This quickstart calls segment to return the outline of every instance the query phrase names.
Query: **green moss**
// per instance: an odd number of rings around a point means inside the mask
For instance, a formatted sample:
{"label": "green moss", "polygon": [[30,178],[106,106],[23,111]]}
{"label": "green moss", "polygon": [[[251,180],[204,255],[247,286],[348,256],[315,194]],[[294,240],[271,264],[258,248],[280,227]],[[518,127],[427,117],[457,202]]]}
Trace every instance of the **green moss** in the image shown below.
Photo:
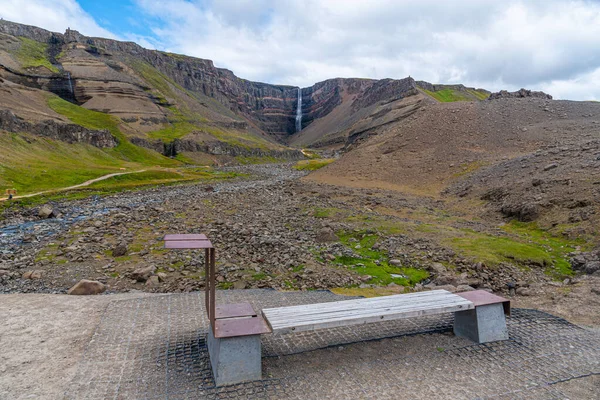
{"label": "green moss", "polygon": [[148,133],[149,138],[160,139],[167,143],[171,142],[176,139],[180,139],[193,132],[199,130],[196,126],[191,123],[184,121],[176,121],[178,122],[173,122],[166,128]]}
{"label": "green moss", "polygon": [[293,167],[297,170],[303,170],[312,171],[317,170],[326,166],[335,161],[335,159],[312,159],[310,160],[306,160],[300,161]]}
{"label": "green moss", "polygon": [[23,68],[29,68],[44,67],[51,71],[51,72],[58,73],[59,71],[56,67],[52,65],[47,56],[48,45],[25,37],[20,37],[21,45],[16,54],[18,60]]}
{"label": "green moss", "polygon": [[344,210],[343,210],[336,208],[331,207],[327,208],[315,207],[312,213],[312,215],[316,218],[332,218],[344,213]]}
{"label": "green moss", "polygon": [[257,273],[253,275],[252,276],[253,279],[259,281],[257,280],[262,280],[266,278],[267,278],[267,274],[260,272],[262,273]]}
{"label": "green moss", "polygon": [[305,265],[301,264],[300,265],[293,267],[292,268],[292,272],[295,272],[296,273],[301,271],[305,269]]}
{"label": "green moss", "polygon": [[231,282],[222,282],[216,285],[220,289],[225,290],[233,288],[233,285],[235,285]]}
{"label": "green moss", "polygon": [[407,224],[399,221],[387,219],[380,216],[363,214],[349,216],[345,220],[348,222],[359,225],[362,229],[372,229],[384,234],[391,235],[404,234],[408,233]]}
{"label": "green moss", "polygon": [[[334,262],[349,268],[362,275],[369,275],[372,277],[368,283],[386,285],[390,283],[394,283],[404,286],[411,286],[427,278],[429,275],[427,271],[410,267],[397,267],[389,264],[389,258],[382,252],[371,247],[380,239],[378,235],[366,231],[352,232],[340,231],[337,234],[343,244],[351,248],[359,257],[341,256],[336,257]],[[392,275],[402,275],[398,277]]]}
{"label": "green moss", "polygon": [[535,266],[545,267],[546,273],[559,278],[573,274],[567,254],[575,250],[577,246],[585,247],[585,243],[581,241],[576,241],[554,236],[531,223],[514,222],[504,225],[503,230],[510,235],[504,236],[494,236],[465,230],[463,236],[450,239],[447,243],[456,250],[464,255],[492,266],[504,262],[510,262],[524,267]]}

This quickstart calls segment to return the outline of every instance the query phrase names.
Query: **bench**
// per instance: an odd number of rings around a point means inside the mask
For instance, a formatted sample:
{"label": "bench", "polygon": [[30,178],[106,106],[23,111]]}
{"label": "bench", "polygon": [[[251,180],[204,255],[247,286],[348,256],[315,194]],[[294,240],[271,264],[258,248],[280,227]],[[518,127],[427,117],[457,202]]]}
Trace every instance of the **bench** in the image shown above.
{"label": "bench", "polygon": [[284,333],[297,332],[385,321],[406,318],[470,310],[474,308],[473,302],[444,290],[435,290],[425,292],[341,301],[326,303],[263,309],[263,314],[270,325],[274,333]]}
{"label": "bench", "polygon": [[482,290],[453,294],[445,290],[434,290],[425,292],[315,304],[263,309],[263,315],[274,333],[288,333],[355,325],[454,312],[455,316],[454,333],[458,336],[465,337],[479,343],[509,339],[504,315],[510,313],[510,304],[508,300]]}
{"label": "bench", "polygon": [[[445,290],[430,291],[373,298],[365,298],[333,302],[263,309],[262,314],[267,325],[261,333],[285,334],[348,326],[447,313],[454,313],[454,333],[458,336],[467,338],[478,343],[484,343],[508,339],[505,315],[510,313],[510,304],[508,300],[482,290],[453,294]],[[260,349],[260,332],[224,335],[223,339],[217,339],[209,329],[208,345],[217,386],[228,385],[261,378]],[[214,349],[217,345],[227,350],[227,358]],[[240,322],[250,317],[245,315],[240,318],[232,317],[228,322]],[[248,304],[248,312],[255,317],[261,317],[250,312],[251,308]]]}

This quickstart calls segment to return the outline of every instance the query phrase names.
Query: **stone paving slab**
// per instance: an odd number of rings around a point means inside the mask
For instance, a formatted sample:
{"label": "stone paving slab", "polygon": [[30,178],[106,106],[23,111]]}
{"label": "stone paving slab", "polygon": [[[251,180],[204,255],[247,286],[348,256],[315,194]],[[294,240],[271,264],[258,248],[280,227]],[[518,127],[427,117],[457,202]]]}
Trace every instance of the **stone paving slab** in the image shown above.
{"label": "stone paving slab", "polygon": [[[515,309],[508,321],[510,340],[479,345],[451,334],[452,315],[433,316],[292,334],[263,336],[263,381],[218,388],[214,385],[205,341],[208,327],[203,301],[203,293],[188,293],[110,302],[78,366],[78,370],[65,395],[69,399],[236,399],[240,398],[313,399],[567,399],[553,384],[600,373],[600,334],[580,328],[564,320],[536,310]],[[271,290],[235,290],[217,292],[217,303],[249,302],[258,310],[269,307],[315,303],[348,299],[327,291],[305,292],[279,292]],[[592,389],[589,399],[600,398]]]}

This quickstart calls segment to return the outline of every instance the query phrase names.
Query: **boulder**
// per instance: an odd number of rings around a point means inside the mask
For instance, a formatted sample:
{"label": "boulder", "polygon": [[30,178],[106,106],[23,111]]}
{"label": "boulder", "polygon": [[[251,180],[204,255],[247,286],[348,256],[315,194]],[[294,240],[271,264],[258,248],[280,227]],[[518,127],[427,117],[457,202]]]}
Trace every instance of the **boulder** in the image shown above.
{"label": "boulder", "polygon": [[113,248],[112,255],[114,257],[121,257],[126,255],[128,250],[127,245],[123,243],[119,244]]}
{"label": "boulder", "polygon": [[96,281],[82,279],[67,292],[68,295],[96,295],[102,293],[106,290],[106,286],[100,282]]}
{"label": "boulder", "polygon": [[38,216],[43,219],[47,219],[50,218],[54,216],[54,211],[52,207],[48,205],[45,205],[41,207],[38,212]]}
{"label": "boulder", "polygon": [[446,268],[443,264],[439,263],[433,263],[431,266],[431,270],[435,272],[437,275],[441,275],[446,273]]}
{"label": "boulder", "polygon": [[325,228],[320,229],[316,237],[316,241],[321,243],[328,242],[335,242],[339,241],[339,239],[335,234],[332,228],[328,227],[323,227]]}
{"label": "boulder", "polygon": [[239,281],[234,282],[233,287],[235,289],[245,289],[247,285],[244,281],[241,280]]}
{"label": "boulder", "polygon": [[158,276],[154,275],[152,276],[150,276],[146,281],[145,285],[151,287],[155,287],[159,286],[160,282],[160,280]]}
{"label": "boulder", "polygon": [[393,266],[400,267],[402,266],[402,264],[401,260],[395,259],[390,259],[388,263]]}
{"label": "boulder", "polygon": [[457,287],[452,285],[440,285],[434,288],[437,290],[446,290],[452,293],[457,292]]}
{"label": "boulder", "polygon": [[131,278],[139,282],[146,282],[154,273],[157,267],[153,266],[149,266],[147,267],[139,268],[135,270],[131,273]]}
{"label": "boulder", "polygon": [[42,276],[44,272],[41,270],[35,270],[33,271],[29,271],[24,273],[22,276],[23,279],[29,279],[34,280],[41,279]]}
{"label": "boulder", "polygon": [[10,271],[6,270],[0,269],[0,277],[5,276],[10,274]]}
{"label": "boulder", "polygon": [[520,287],[519,286],[516,290],[516,294],[522,296],[530,296],[534,294],[532,290],[528,288]]}
{"label": "boulder", "polygon": [[468,285],[458,285],[457,287],[457,291],[460,292],[473,291],[476,289]]}

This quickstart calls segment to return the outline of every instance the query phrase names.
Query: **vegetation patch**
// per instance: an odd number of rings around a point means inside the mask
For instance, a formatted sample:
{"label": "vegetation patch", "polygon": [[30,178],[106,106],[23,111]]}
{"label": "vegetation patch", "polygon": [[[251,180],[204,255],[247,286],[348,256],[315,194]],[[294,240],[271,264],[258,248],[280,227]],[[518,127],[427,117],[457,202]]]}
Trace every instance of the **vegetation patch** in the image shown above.
{"label": "vegetation patch", "polygon": [[335,159],[312,159],[310,160],[303,160],[298,162],[294,167],[297,170],[303,170],[312,171],[317,170],[326,166],[335,161]]}
{"label": "vegetation patch", "polygon": [[331,207],[327,208],[315,207],[312,213],[312,215],[316,218],[334,218],[344,213],[344,210],[343,210],[336,208]]}
{"label": "vegetation patch", "polygon": [[179,165],[178,161],[169,159],[154,151],[133,145],[119,129],[120,119],[105,113],[89,110],[66,101],[56,96],[52,96],[48,98],[48,106],[56,112],[66,117],[74,123],[89,129],[100,130],[106,129],[116,138],[119,144],[114,149],[105,149],[104,152],[124,161],[148,165],[174,166]]}
{"label": "vegetation patch", "polygon": [[462,236],[450,239],[447,243],[453,248],[464,255],[492,266],[505,261],[525,267],[537,266],[545,268],[545,272],[557,278],[568,276],[573,274],[568,258],[568,253],[575,251],[577,246],[585,246],[585,242],[578,240],[571,240],[554,236],[539,228],[533,223],[525,223],[514,221],[505,225],[502,229],[509,235],[505,236],[494,236],[464,229]]}
{"label": "vegetation patch", "polygon": [[[475,99],[480,100],[484,100],[488,98],[489,94],[483,91],[479,91],[474,89],[467,89],[466,92],[451,89],[450,88],[437,91],[432,91],[424,89],[421,89],[427,94],[440,102],[473,101],[475,97]],[[470,97],[469,95],[474,96]]]}
{"label": "vegetation patch", "polygon": [[410,267],[399,267],[390,265],[388,256],[381,251],[372,248],[375,243],[379,240],[379,236],[371,231],[361,231],[355,232],[339,231],[337,234],[341,242],[354,252],[357,256],[336,256],[334,263],[344,266],[356,272],[361,275],[368,275],[373,277],[367,282],[373,284],[386,285],[390,283],[395,283],[402,286],[411,286],[425,279],[429,276],[428,272],[424,270]]}
{"label": "vegetation patch", "polygon": [[25,37],[20,37],[21,45],[16,54],[18,60],[23,68],[31,68],[44,67],[52,72],[57,73],[60,71],[53,65],[52,65],[47,56],[48,45]]}

